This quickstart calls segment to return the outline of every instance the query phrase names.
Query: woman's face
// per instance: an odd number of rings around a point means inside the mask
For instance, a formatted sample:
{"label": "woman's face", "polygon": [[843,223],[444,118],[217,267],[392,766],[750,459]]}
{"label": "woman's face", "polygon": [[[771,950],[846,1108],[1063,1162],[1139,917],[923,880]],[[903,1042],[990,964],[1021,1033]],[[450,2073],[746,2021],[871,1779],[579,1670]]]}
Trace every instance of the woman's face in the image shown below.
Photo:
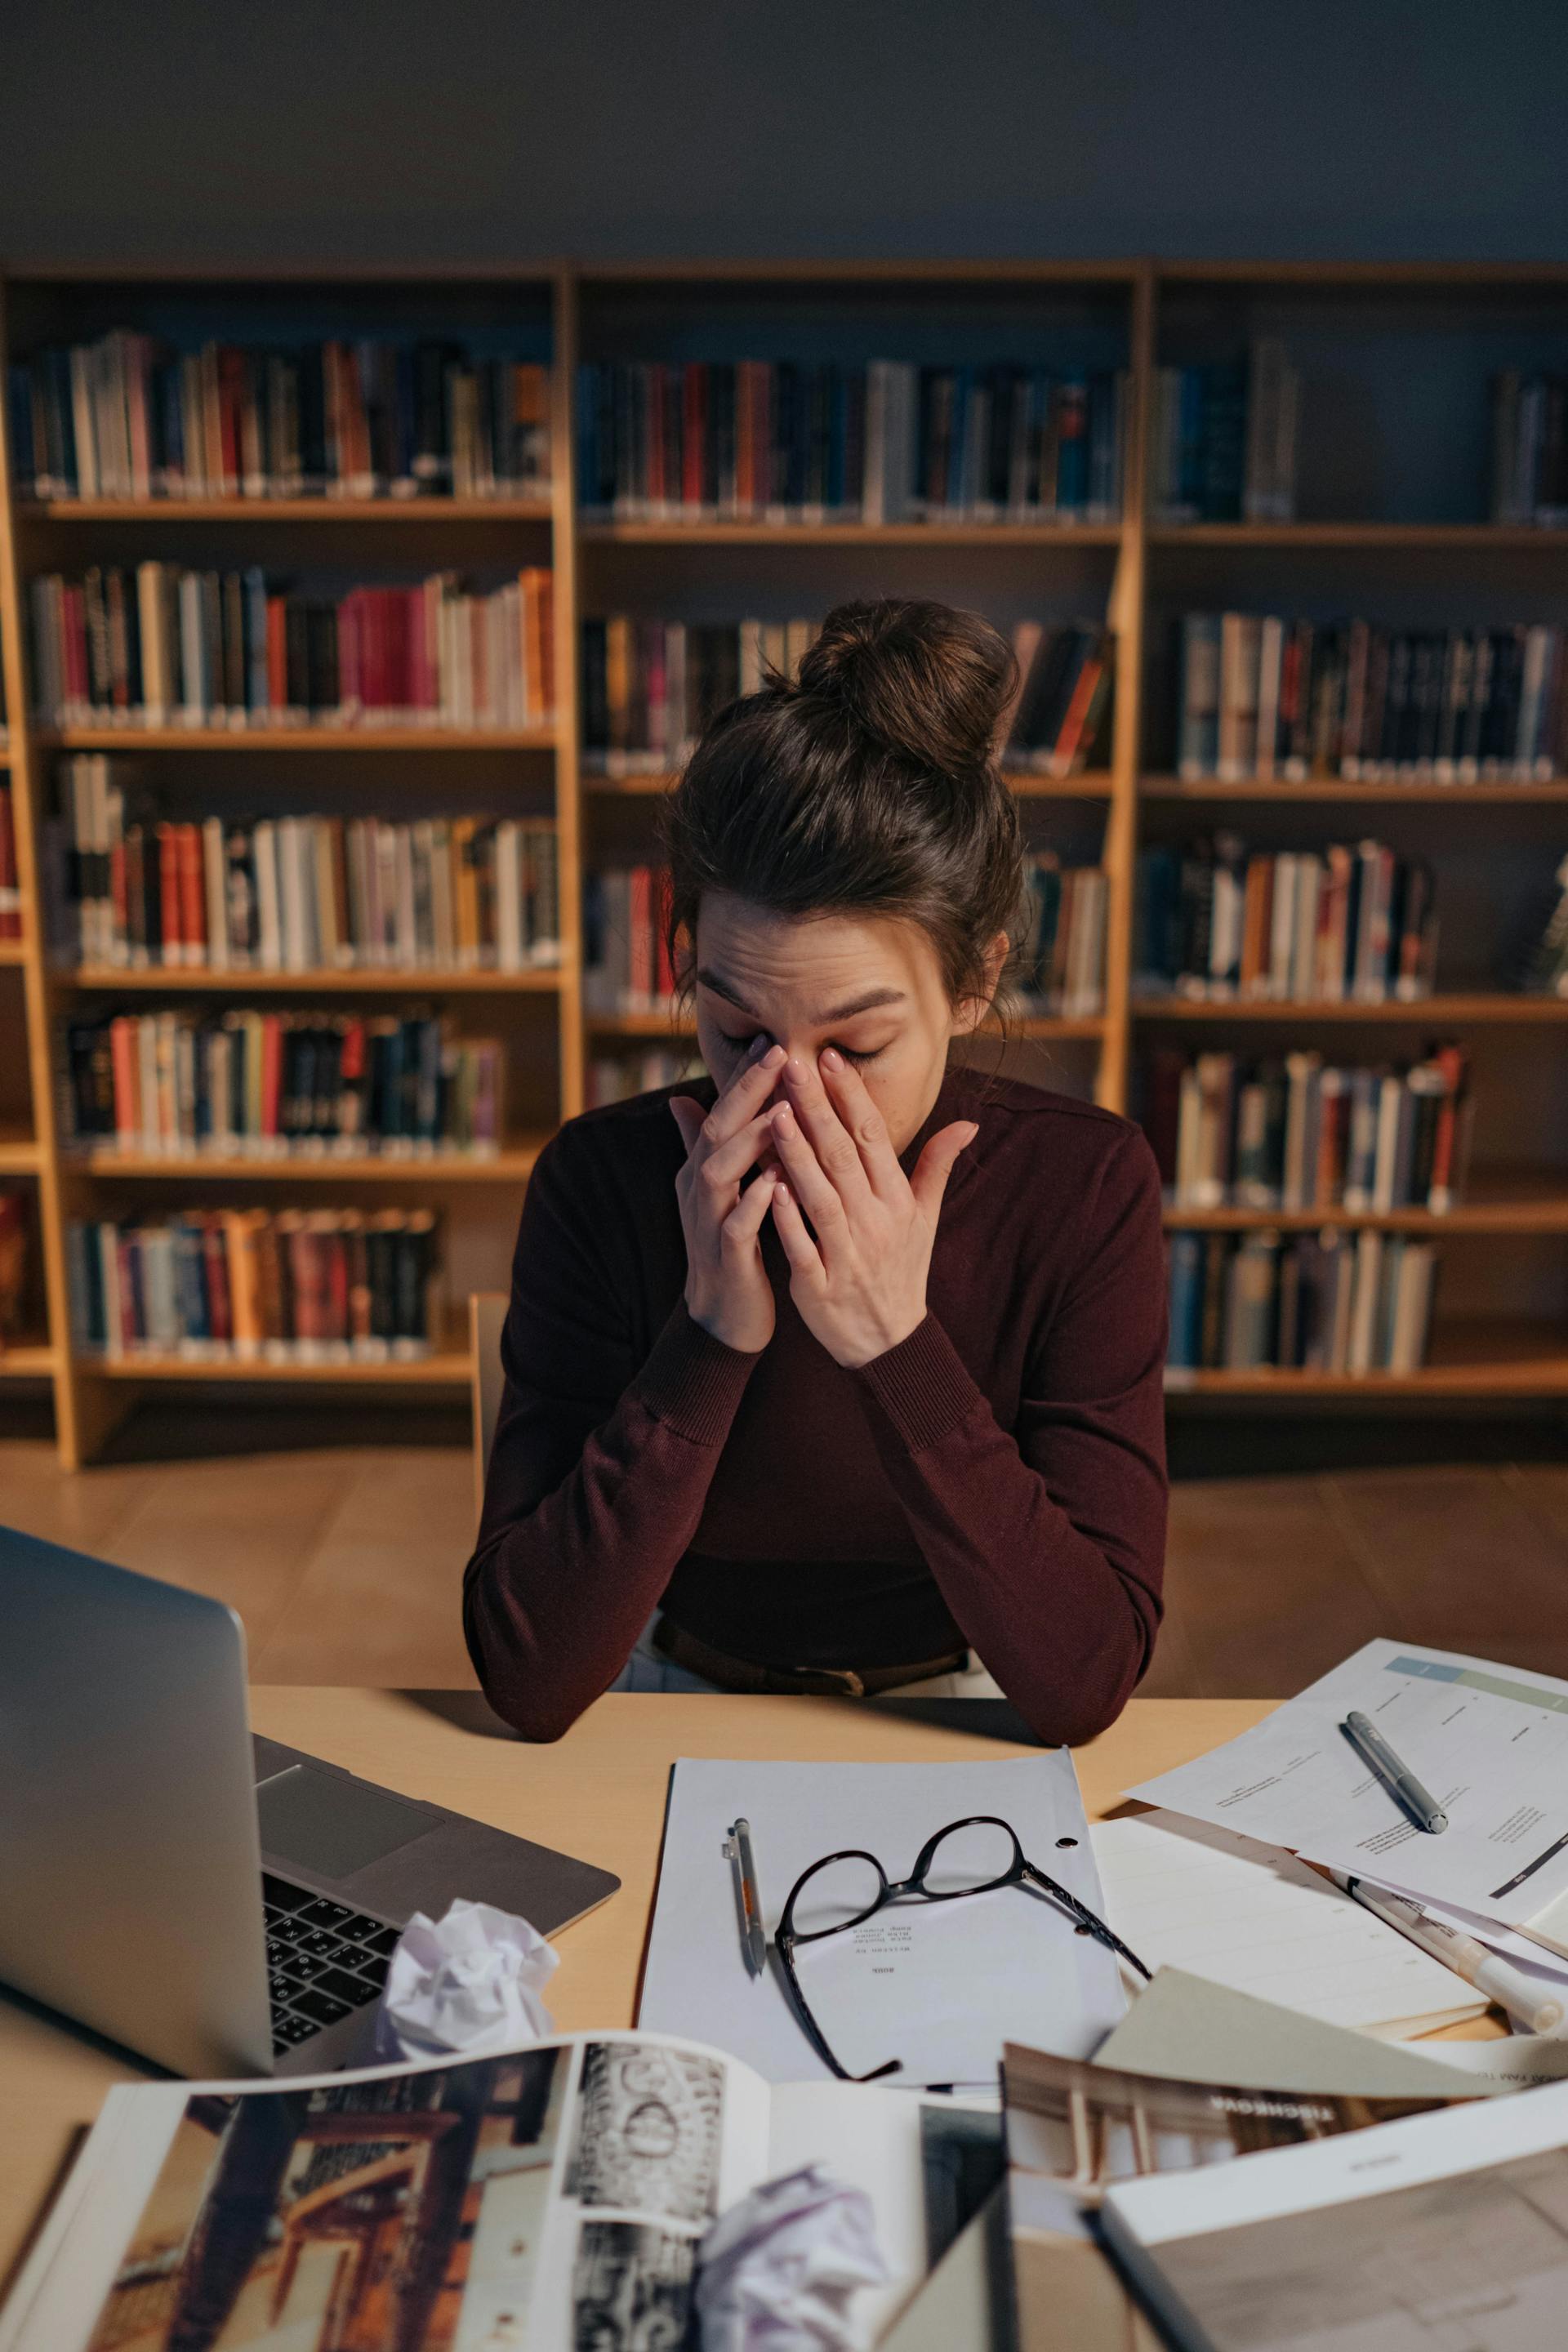
{"label": "woman's face", "polygon": [[710,893],[701,899],[696,933],[695,996],[699,1044],[706,1065],[721,1089],[760,1034],[807,1063],[833,1045],[857,1071],[879,1106],[895,1150],[901,1151],[916,1134],[933,1105],[943,1075],[950,1039],[983,1018],[983,1003],[954,1011],[946,994],[934,947],[919,927],[886,918],[777,916],[727,893]]}

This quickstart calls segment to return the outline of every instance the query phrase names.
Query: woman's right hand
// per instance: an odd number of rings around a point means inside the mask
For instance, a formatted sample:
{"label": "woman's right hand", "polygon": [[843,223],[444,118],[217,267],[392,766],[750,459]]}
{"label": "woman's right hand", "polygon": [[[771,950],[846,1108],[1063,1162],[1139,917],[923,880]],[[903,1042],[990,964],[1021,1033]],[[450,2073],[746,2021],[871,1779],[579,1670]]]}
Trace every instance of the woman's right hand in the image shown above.
{"label": "woman's right hand", "polygon": [[[684,1297],[690,1318],[721,1341],[742,1353],[761,1352],[774,1334],[773,1292],[763,1262],[759,1235],[773,1195],[770,1174],[776,1172],[769,1119],[760,1114],[773,1094],[785,1055],[780,1045],[751,1055],[706,1115],[692,1097],[670,1097],[670,1108],[686,1146],[687,1159],[675,1180],[689,1261]],[[743,1192],[742,1178],[755,1166],[760,1172]]]}

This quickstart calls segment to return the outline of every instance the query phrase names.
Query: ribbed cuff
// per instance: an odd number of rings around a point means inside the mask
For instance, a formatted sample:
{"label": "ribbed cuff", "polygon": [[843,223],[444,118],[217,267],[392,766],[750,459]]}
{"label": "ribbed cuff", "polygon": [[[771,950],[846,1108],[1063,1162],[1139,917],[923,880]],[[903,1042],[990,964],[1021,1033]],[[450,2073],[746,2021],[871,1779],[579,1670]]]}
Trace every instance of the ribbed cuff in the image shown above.
{"label": "ribbed cuff", "polygon": [[852,1372],[911,1453],[917,1453],[936,1443],[964,1418],[984,1396],[940,1322],[930,1313],[904,1340]]}
{"label": "ribbed cuff", "polygon": [[714,1338],[690,1318],[683,1298],[678,1301],[632,1387],[651,1413],[691,1442],[716,1446],[726,1437],[758,1355],[738,1351]]}

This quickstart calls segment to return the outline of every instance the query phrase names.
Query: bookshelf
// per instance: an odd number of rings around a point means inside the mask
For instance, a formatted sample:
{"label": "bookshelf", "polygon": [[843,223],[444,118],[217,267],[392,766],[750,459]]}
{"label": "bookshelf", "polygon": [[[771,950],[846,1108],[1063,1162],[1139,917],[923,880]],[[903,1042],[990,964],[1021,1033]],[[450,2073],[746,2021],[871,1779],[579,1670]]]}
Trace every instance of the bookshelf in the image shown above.
{"label": "bookshelf", "polygon": [[[667,1013],[586,1011],[580,905],[585,871],[646,857],[666,773],[584,772],[578,667],[582,619],[617,611],[673,619],[819,614],[847,594],[929,593],[975,605],[999,622],[1088,616],[1115,632],[1118,674],[1107,765],[1070,777],[1012,772],[1031,843],[1104,867],[1109,895],[1103,1008],[1091,1017],[1013,1021],[1020,1073],[1131,1108],[1141,1055],[1154,1043],[1397,1057],[1433,1034],[1462,1036],[1477,1058],[1478,1168],[1463,1205],[1448,1213],[1170,1209],[1172,1231],[1303,1233],[1326,1223],[1443,1240],[1451,1246],[1428,1364],[1406,1376],[1201,1371],[1173,1386],[1173,1407],[1568,1398],[1568,1113],[1560,1033],[1568,1003],[1512,995],[1463,935],[1466,898],[1501,876],[1500,904],[1532,858],[1549,873],[1568,831],[1568,776],[1534,783],[1191,780],[1173,772],[1170,635],[1184,610],[1352,611],[1468,626],[1476,614],[1568,621],[1559,534],[1489,520],[1472,413],[1496,364],[1568,366],[1568,270],[1113,261],[688,264],[416,275],[18,276],[0,284],[0,359],[132,326],[177,342],[366,335],[515,337],[550,367],[551,493],[546,497],[23,498],[0,449],[0,642],[5,689],[0,772],[13,785],[24,937],[0,945],[1,1178],[34,1194],[44,1316],[0,1360],[0,1381],[51,1389],[62,1460],[89,1460],[145,1384],[244,1384],[455,1390],[468,1377],[461,1293],[503,1283],[522,1186],[544,1137],[583,1106],[592,1060],[691,1039]],[[80,751],[133,756],[160,788],[243,812],[255,793],[274,808],[553,815],[558,828],[563,958],[554,969],[241,971],[67,966],[46,934],[40,859],[57,759]],[[635,521],[583,510],[575,483],[578,361],[723,359],[763,352],[858,362],[871,356],[1125,371],[1122,513],[1115,522]],[[42,725],[31,692],[25,597],[36,573],[153,559],[217,569],[250,563],[356,583],[550,564],[555,607],[555,723],[502,733],[436,727],[148,728]],[[57,1027],[68,1014],[125,1007],[433,1008],[500,1034],[521,1082],[502,1148],[488,1158],[195,1156],[66,1148],[58,1130]],[[72,1344],[65,1234],[72,1220],[199,1206],[317,1201],[438,1206],[446,1222],[452,1320],[425,1359],[369,1364],[95,1359]],[[1134,882],[1141,846],[1226,824],[1268,847],[1317,845],[1352,823],[1426,845],[1439,872],[1473,866],[1430,999],[1414,1003],[1151,1001],[1135,988]],[[1299,521],[1168,523],[1151,510],[1158,370],[1233,349],[1258,332],[1283,336],[1305,373]],[[1422,388],[1405,431],[1397,400],[1415,367]]]}

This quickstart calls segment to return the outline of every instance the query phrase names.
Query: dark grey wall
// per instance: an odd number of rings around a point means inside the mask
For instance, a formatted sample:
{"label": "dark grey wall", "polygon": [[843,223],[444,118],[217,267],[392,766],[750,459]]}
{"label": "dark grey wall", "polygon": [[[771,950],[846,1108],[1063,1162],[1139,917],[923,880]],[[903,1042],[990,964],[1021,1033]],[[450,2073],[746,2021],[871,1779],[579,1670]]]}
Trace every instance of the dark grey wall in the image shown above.
{"label": "dark grey wall", "polygon": [[8,263],[481,261],[535,256],[1229,253],[1380,257],[1568,257],[1567,8],[1557,0],[6,0],[0,11],[0,257]]}

